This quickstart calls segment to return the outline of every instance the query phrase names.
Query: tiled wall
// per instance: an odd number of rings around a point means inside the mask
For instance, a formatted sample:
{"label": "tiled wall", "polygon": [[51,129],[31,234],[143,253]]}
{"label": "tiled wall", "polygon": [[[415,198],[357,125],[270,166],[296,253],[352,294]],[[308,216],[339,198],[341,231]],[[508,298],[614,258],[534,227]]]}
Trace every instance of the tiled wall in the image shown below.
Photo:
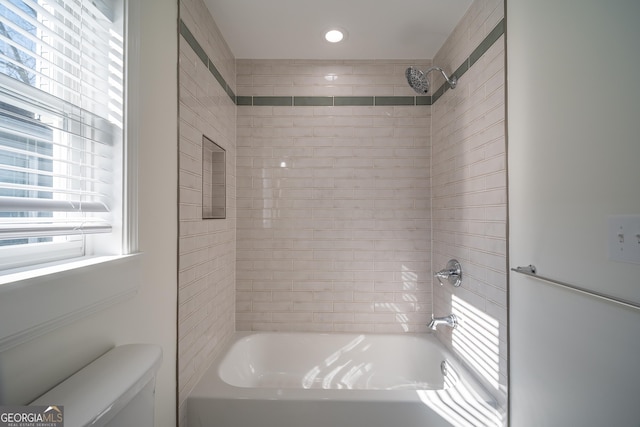
{"label": "tiled wall", "polygon": [[[182,0],[180,4],[181,32],[179,43],[179,233],[178,350],[178,396],[180,425],[185,425],[185,407],[186,397],[215,357],[220,346],[235,330],[235,256],[236,203],[235,199],[236,119],[236,107],[231,94],[235,83],[235,61],[204,4],[199,0]],[[225,219],[202,220],[202,140],[203,134],[226,150],[227,213]]]}
{"label": "tiled wall", "polygon": [[[434,285],[434,311],[436,316],[443,316],[453,312],[461,318],[460,327],[452,332],[443,327],[439,337],[468,363],[494,388],[506,394],[507,378],[507,285],[506,234],[507,212],[505,118],[505,70],[504,69],[503,1],[488,0],[474,2],[469,11],[433,61],[447,70],[456,69],[471,57],[472,66],[466,70],[455,90],[448,90],[433,104],[433,156],[432,160],[433,198],[433,269],[444,268],[449,259],[456,258],[462,263],[464,277],[461,288]],[[490,42],[481,43],[486,36]]]}
{"label": "tiled wall", "polygon": [[430,224],[430,105],[404,105],[416,102],[404,79],[404,70],[411,62],[347,61],[284,61],[238,60],[238,96],[253,96],[253,106],[238,105],[238,133],[237,326],[238,330],[411,332],[423,331],[431,313]]}
{"label": "tiled wall", "polygon": [[[404,69],[411,64],[426,69],[431,61],[350,61],[242,60],[235,62],[201,0],[181,1],[180,76],[180,211],[179,388],[180,415],[183,422],[185,398],[216,354],[219,344],[235,330],[399,332],[425,331],[433,309],[438,316],[456,312],[462,321],[456,332],[440,331],[443,341],[473,366],[478,354],[490,358],[484,367],[475,366],[491,385],[506,391],[506,179],[504,113],[503,1],[477,0],[433,62],[462,76],[455,90],[437,90],[444,80],[433,72],[433,97],[416,97],[404,79]],[[227,220],[200,221],[200,139],[203,133],[227,150],[229,192]],[[462,261],[465,276],[462,288],[431,287],[432,269],[443,268],[450,257]]]}

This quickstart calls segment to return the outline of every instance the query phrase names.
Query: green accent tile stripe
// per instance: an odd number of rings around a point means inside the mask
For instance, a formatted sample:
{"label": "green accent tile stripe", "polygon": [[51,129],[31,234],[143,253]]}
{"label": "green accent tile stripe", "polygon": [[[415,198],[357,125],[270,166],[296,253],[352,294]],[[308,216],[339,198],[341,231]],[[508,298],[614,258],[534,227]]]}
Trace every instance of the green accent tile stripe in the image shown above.
{"label": "green accent tile stripe", "polygon": [[[504,17],[483,40],[480,44],[471,54],[458,68],[452,75],[459,79],[476,63],[480,58],[504,33]],[[438,90],[433,93],[432,98],[432,103],[434,103],[449,89],[449,85],[445,82]]]}
{"label": "green accent tile stripe", "polygon": [[446,90],[449,86],[445,83],[437,90],[432,94],[432,102],[434,103],[444,94]]}
{"label": "green accent tile stripe", "polygon": [[209,59],[204,50],[195,38],[188,28],[185,23],[181,19],[180,24],[180,33],[184,38],[186,42],[187,42],[204,64],[208,67],[209,63]]}
{"label": "green accent tile stripe", "polygon": [[285,97],[286,96],[253,96],[253,106],[293,106],[293,101],[292,103],[293,98],[289,96]]}
{"label": "green accent tile stripe", "polygon": [[295,96],[294,99],[294,106],[334,106],[334,98],[328,96],[324,97],[318,96]]}
{"label": "green accent tile stripe", "polygon": [[237,105],[237,97],[230,86],[228,85],[226,85],[226,92],[232,102]]}
{"label": "green accent tile stripe", "polygon": [[224,79],[221,74],[212,62],[209,62],[209,70],[211,73],[222,87],[226,89],[228,85]]}
{"label": "green accent tile stripe", "polygon": [[459,66],[453,74],[456,78],[460,79],[459,78],[464,75],[469,68],[469,63],[468,59],[464,61],[462,65]]}
{"label": "green accent tile stripe", "polygon": [[469,58],[469,67],[471,67],[504,33],[504,20],[503,18],[485,38],[480,44],[472,53]]}
{"label": "green accent tile stripe", "polygon": [[334,98],[334,106],[374,106],[374,96],[338,96]]}
{"label": "green accent tile stripe", "polygon": [[205,51],[182,20],[180,20],[180,33],[189,45],[215,78],[234,104],[237,104],[236,96],[231,87],[227,83],[219,71],[207,55]]}
{"label": "green accent tile stripe", "polygon": [[375,96],[375,106],[398,106],[411,105],[415,105],[415,97],[405,96]]}
{"label": "green accent tile stripe", "polygon": [[287,96],[238,96],[235,103],[239,106],[402,106],[425,105],[431,105],[431,96],[381,96],[377,97],[355,96],[342,96],[338,97],[326,96],[297,96],[293,97]]}
{"label": "green accent tile stripe", "polygon": [[252,106],[253,104],[253,100],[251,96],[237,96],[236,100],[236,104],[239,106]]}
{"label": "green accent tile stripe", "polygon": [[[414,106],[432,105],[449,89],[449,85],[445,83],[429,96],[304,96],[236,96],[219,71],[183,21],[180,19],[180,33],[199,58],[208,68],[232,101],[239,106]],[[502,19],[463,63],[451,74],[459,80],[504,33],[504,19]]]}

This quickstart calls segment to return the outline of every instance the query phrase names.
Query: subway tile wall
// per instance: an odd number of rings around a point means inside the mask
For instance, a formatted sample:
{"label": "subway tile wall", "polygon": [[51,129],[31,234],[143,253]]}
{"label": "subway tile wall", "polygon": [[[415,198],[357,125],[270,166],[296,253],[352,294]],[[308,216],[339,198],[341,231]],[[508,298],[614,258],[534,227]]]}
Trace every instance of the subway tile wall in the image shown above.
{"label": "subway tile wall", "polygon": [[[238,106],[237,166],[238,204],[237,244],[237,330],[397,332],[425,331],[431,312],[431,259],[430,162],[431,106],[257,106]],[[238,96],[413,96],[404,79],[404,70],[408,65],[429,66],[429,62],[377,61],[290,61],[238,60]]]}
{"label": "subway tile wall", "polygon": [[[179,250],[178,307],[178,409],[179,425],[186,426],[186,398],[217,354],[220,348],[235,330],[235,255],[236,203],[235,199],[236,119],[236,107],[229,95],[203,61],[202,56],[211,60],[226,82],[233,86],[235,82],[235,61],[202,0],[181,0],[180,12],[183,33],[188,28],[187,38],[181,34],[179,42]],[[225,219],[202,220],[202,140],[203,134],[226,150],[227,213]],[[196,51],[189,43],[189,32],[198,43]]]}
{"label": "subway tile wall", "polygon": [[[182,0],[181,18],[229,86],[224,90],[182,36],[180,42],[180,184],[179,383],[180,422],[184,425],[184,399],[233,330],[406,332],[425,331],[434,303],[436,316],[456,311],[463,320],[456,333],[438,332],[446,344],[471,364],[477,354],[490,354],[492,369],[477,368],[491,386],[506,391],[506,176],[504,122],[504,39],[498,40],[461,79],[457,89],[448,91],[433,105],[399,105],[415,95],[405,82],[404,69],[411,64],[426,69],[431,61],[352,61],[240,60],[236,63],[201,0]],[[203,133],[227,149],[230,189],[227,220],[210,222],[199,220],[200,139]],[[476,0],[433,62],[449,72],[460,66],[503,17],[502,1]],[[449,258],[458,258],[463,264],[465,279],[461,288],[431,287],[432,268],[443,268]],[[370,102],[371,96],[392,105],[380,106],[338,105],[344,100]],[[487,335],[480,348],[469,347],[468,333]],[[303,106],[323,100],[318,97],[333,97],[331,106]],[[444,82],[439,75],[432,73],[434,91]],[[232,103],[230,90],[238,95],[238,108]]]}
{"label": "subway tile wall", "polygon": [[[504,35],[498,39],[460,79],[455,90],[448,90],[433,104],[432,165],[433,269],[444,268],[449,259],[456,258],[462,263],[464,277],[461,288],[434,286],[434,314],[441,317],[453,312],[461,318],[460,326],[453,333],[445,328],[439,332],[440,338],[465,361],[493,388],[506,399],[507,374],[507,189],[505,123],[505,76]],[[484,0],[475,2],[435,58],[434,63],[448,70],[455,70],[464,60],[504,18],[504,1]]]}
{"label": "subway tile wall", "polygon": [[242,96],[413,96],[417,94],[407,85],[404,72],[409,65],[427,67],[431,64],[430,60],[402,61],[367,61],[345,60],[341,61],[307,60],[243,60],[237,60],[237,95]]}

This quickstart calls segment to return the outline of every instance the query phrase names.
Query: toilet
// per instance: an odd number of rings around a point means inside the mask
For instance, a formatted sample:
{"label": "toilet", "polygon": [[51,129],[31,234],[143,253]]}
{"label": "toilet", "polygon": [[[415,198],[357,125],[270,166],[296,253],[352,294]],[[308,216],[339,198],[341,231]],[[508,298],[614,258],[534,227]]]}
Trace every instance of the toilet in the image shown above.
{"label": "toilet", "polygon": [[148,344],[128,344],[114,348],[34,401],[30,405],[47,406],[51,405],[64,406],[64,427],[102,426],[115,427],[153,427],[154,421],[155,378],[162,360],[162,351],[159,346]]}

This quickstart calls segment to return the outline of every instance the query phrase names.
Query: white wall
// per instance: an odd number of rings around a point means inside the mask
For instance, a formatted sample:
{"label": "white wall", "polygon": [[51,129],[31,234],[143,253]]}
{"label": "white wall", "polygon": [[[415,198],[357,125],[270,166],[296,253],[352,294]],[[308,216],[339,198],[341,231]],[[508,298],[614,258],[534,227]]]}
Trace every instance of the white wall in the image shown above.
{"label": "white wall", "polygon": [[142,79],[137,83],[140,91],[139,202],[139,246],[143,254],[139,274],[141,281],[139,292],[134,298],[23,344],[0,353],[0,404],[26,404],[115,345],[137,342],[161,344],[163,351],[163,362],[157,379],[156,402],[156,426],[175,426],[176,351],[177,239],[177,119],[177,3],[169,0],[141,0],[141,51],[140,66]]}
{"label": "white wall", "polygon": [[[629,0],[603,1],[509,0],[507,4],[507,39],[510,253],[510,266],[535,264],[540,274],[640,303],[640,265],[608,261],[606,240],[608,215],[640,214],[640,142],[640,80],[636,77],[640,63],[640,28],[635,21],[640,14],[640,3]],[[640,372],[637,368],[637,355],[640,350],[640,313],[587,298],[511,273],[510,300],[511,423],[518,426],[539,425],[637,425],[640,413],[637,403],[640,395]]]}

